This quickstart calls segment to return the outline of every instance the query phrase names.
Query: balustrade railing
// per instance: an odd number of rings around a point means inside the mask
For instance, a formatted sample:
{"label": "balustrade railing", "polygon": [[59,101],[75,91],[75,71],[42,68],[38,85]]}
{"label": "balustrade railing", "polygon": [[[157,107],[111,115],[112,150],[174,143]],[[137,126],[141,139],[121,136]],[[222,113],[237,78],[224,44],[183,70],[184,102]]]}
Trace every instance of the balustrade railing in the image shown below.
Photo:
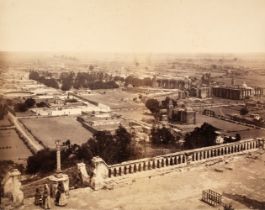
{"label": "balustrade railing", "polygon": [[251,150],[255,150],[262,146],[264,148],[265,143],[265,139],[247,139],[249,140],[244,140],[232,143],[224,144],[220,145],[201,148],[192,150],[188,150],[169,154],[155,157],[153,158],[148,158],[125,162],[118,164],[108,166],[109,172],[109,178],[113,177],[122,176],[127,174],[131,174],[139,172],[144,171],[166,167],[173,166],[184,166],[189,164],[198,162],[217,157],[224,156]]}

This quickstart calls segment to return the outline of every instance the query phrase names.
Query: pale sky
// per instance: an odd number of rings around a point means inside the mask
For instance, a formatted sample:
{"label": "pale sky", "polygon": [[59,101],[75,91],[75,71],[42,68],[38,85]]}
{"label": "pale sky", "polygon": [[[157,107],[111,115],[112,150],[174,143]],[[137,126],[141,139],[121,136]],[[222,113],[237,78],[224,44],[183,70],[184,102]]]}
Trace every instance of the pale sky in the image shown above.
{"label": "pale sky", "polygon": [[0,0],[0,50],[5,51],[54,51],[119,52],[171,53],[178,52],[184,53],[189,52],[213,52],[230,53],[265,52],[265,0]]}

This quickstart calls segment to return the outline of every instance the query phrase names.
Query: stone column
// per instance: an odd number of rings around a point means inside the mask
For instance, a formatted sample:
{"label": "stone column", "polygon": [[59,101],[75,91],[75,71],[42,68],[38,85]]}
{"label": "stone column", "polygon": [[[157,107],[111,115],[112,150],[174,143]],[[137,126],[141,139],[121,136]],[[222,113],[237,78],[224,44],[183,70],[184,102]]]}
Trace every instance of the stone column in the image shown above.
{"label": "stone column", "polygon": [[257,144],[256,139],[253,143],[254,148],[257,148]]}
{"label": "stone column", "polygon": [[184,156],[186,159],[186,164],[188,165],[192,162],[192,158],[193,154],[185,154],[185,156]]}
{"label": "stone column", "polygon": [[120,174],[121,176],[124,175],[124,166],[120,166]]}
{"label": "stone column", "polygon": [[154,159],[153,162],[154,169],[157,168],[156,161]]}
{"label": "stone column", "polygon": [[69,179],[68,175],[62,173],[61,168],[61,147],[62,147],[59,140],[56,140],[56,165],[56,174],[54,175],[49,176],[48,180],[49,180],[52,197],[54,197],[57,190],[57,187],[60,181],[63,185],[67,196],[68,194],[69,196]]}
{"label": "stone column", "polygon": [[142,169],[143,167],[142,168],[142,163],[141,161],[138,165],[139,172],[140,171],[144,170]]}
{"label": "stone column", "polygon": [[61,173],[60,176],[54,175],[52,175],[48,178],[50,186],[51,192],[51,196],[54,197],[55,197],[55,196],[59,182],[62,182],[66,193],[66,195],[70,196],[69,195],[69,178],[67,174],[65,174]]}
{"label": "stone column", "polygon": [[164,167],[167,166],[166,163],[166,158],[163,158],[163,165]]}
{"label": "stone column", "polygon": [[251,149],[250,148],[249,142],[245,143],[247,144],[247,150]]}
{"label": "stone column", "polygon": [[127,165],[125,165],[124,168],[124,173],[126,176],[127,172]]}
{"label": "stone column", "polygon": [[57,165],[55,166],[57,166],[56,170],[56,174],[57,172],[58,174],[61,173],[61,149],[60,140],[56,140],[56,161]]}
{"label": "stone column", "polygon": [[209,155],[208,150],[205,150],[205,159],[208,159],[209,157]]}
{"label": "stone column", "polygon": [[229,152],[228,147],[225,147],[225,154],[228,154]]}

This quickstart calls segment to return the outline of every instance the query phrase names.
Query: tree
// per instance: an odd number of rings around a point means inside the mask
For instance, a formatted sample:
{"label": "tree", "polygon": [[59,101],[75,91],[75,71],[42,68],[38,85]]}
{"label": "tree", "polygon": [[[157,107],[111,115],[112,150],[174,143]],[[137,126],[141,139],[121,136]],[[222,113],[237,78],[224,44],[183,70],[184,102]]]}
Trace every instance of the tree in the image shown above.
{"label": "tree", "polygon": [[[131,139],[131,135],[124,127],[120,126],[116,131],[114,135],[113,135],[108,131],[99,131],[94,134],[94,136],[81,146],[81,151],[80,149],[81,155],[79,152],[80,158],[84,159],[88,158],[92,158],[94,156],[99,156],[102,158],[109,164],[119,163],[120,162],[129,160],[132,157],[134,157],[136,152],[133,147]],[[89,160],[87,159],[87,161],[91,161]]]}
{"label": "tree", "polygon": [[133,154],[132,148],[129,146],[131,146],[132,138],[131,134],[123,127],[122,126],[118,126],[120,127],[116,130],[115,135],[116,148],[117,152],[116,156],[115,161],[120,162],[128,160]]}
{"label": "tree", "polygon": [[36,106],[39,107],[48,107],[48,104],[42,101],[43,102],[36,103]]}
{"label": "tree", "polygon": [[35,100],[31,98],[27,98],[29,99],[25,99],[27,100],[23,103],[29,108],[30,108],[34,106],[36,102],[35,101]]}
{"label": "tree", "polygon": [[59,89],[59,86],[57,82],[54,78],[49,78],[51,79],[46,79],[44,83],[46,86],[51,87],[57,89]]}
{"label": "tree", "polygon": [[169,131],[171,130],[165,127],[161,127],[163,128],[152,128],[151,133],[151,140],[152,144],[159,145],[164,145],[171,144],[175,142],[175,138],[173,134]]}
{"label": "tree", "polygon": [[241,139],[241,135],[238,133],[236,133],[235,137],[236,141],[240,141]]}
{"label": "tree", "polygon": [[94,66],[93,65],[89,65],[89,69],[90,71],[94,70]]}
{"label": "tree", "polygon": [[71,84],[69,81],[65,80],[63,80],[61,90],[66,91],[70,90],[72,85]]}
{"label": "tree", "polygon": [[228,204],[224,204],[223,209],[226,210],[235,210],[235,207],[234,209],[231,203]]}
{"label": "tree", "polygon": [[145,104],[145,105],[153,114],[157,114],[160,110],[159,104],[158,100],[154,99],[148,99]]}
{"label": "tree", "polygon": [[26,171],[31,174],[34,174],[38,172],[47,172],[55,170],[56,166],[56,150],[44,149],[37,152],[37,153],[31,156],[27,159],[27,167]]}
{"label": "tree", "polygon": [[74,78],[75,76],[74,72],[62,72],[60,76],[61,82],[62,80],[62,85],[61,89],[64,91],[68,91],[69,90],[72,88],[74,82]]}
{"label": "tree", "polygon": [[[30,174],[34,174],[39,172],[44,173],[50,172],[55,170],[56,166],[56,150],[52,149],[47,149],[47,148],[39,151],[35,154],[31,156],[27,159],[27,165],[26,172]],[[61,144],[65,146],[64,147],[61,151],[61,159],[63,168],[73,166],[79,159],[78,152],[80,152],[80,146],[76,145],[77,144],[72,145],[70,140],[65,141]]]}
{"label": "tree", "polygon": [[193,131],[187,134],[186,134],[185,138],[184,147],[188,149],[192,149],[197,148],[210,146],[215,145],[216,142],[215,141],[217,136],[216,132],[217,130],[218,129],[213,126],[207,123],[204,123],[200,128],[196,127]]}
{"label": "tree", "polygon": [[[80,146],[75,144],[73,145],[70,140],[63,142],[64,147],[61,151],[61,155],[62,165],[63,168],[69,167],[74,165],[82,160],[90,164],[92,159],[95,156],[99,156],[109,164],[113,164],[128,160],[136,156],[137,152],[131,142],[131,135],[124,127],[120,126],[116,131],[115,134],[112,134],[108,131],[100,131],[96,132],[92,138],[91,138],[85,143]],[[54,170],[56,166],[56,151],[49,149],[43,149],[28,158],[27,163],[27,173],[34,174],[39,172],[44,173],[50,172]]]}
{"label": "tree", "polygon": [[95,135],[87,142],[88,144],[87,145],[89,148],[93,156],[99,156],[102,158],[108,163],[113,164],[111,163],[116,163],[115,159],[117,158],[117,152],[116,148],[117,148],[113,137],[109,131],[99,131],[95,133]]}
{"label": "tree", "polygon": [[17,112],[26,112],[28,110],[28,106],[24,103],[17,103],[16,105],[15,103],[14,110]]}
{"label": "tree", "polygon": [[244,115],[248,114],[249,111],[247,107],[244,107],[240,109],[240,115]]}
{"label": "tree", "polygon": [[172,101],[172,105],[175,107],[177,104],[177,102],[169,97],[166,97],[165,100],[162,101],[162,108],[168,108],[169,106],[170,99]]}
{"label": "tree", "polygon": [[4,118],[4,117],[7,113],[7,106],[4,104],[0,104],[0,120]]}
{"label": "tree", "polygon": [[36,71],[31,71],[29,75],[29,79],[30,79],[34,80],[39,81],[39,77],[40,77],[38,72]]}

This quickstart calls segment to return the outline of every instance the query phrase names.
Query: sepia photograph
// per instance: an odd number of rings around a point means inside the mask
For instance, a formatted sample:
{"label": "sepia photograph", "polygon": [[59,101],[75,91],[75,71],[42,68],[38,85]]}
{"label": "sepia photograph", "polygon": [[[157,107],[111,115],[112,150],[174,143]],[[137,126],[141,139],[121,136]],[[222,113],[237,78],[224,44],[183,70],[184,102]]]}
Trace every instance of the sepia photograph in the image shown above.
{"label": "sepia photograph", "polygon": [[192,210],[244,210],[250,209],[265,210],[265,0],[0,0],[0,210]]}

